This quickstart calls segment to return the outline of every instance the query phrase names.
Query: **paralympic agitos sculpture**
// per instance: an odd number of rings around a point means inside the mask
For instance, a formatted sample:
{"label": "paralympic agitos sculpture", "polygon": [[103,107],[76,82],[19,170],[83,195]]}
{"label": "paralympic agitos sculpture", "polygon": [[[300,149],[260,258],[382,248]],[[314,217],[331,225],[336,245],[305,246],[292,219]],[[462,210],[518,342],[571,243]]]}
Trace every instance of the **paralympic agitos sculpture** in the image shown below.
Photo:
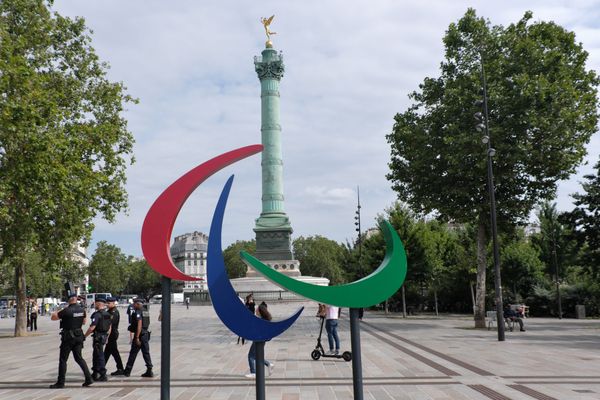
{"label": "paralympic agitos sculpture", "polygon": [[[366,307],[380,303],[392,295],[401,287],[406,275],[406,256],[401,240],[388,222],[384,221],[381,226],[387,246],[386,256],[378,269],[369,276],[349,284],[329,287],[317,286],[298,281],[273,270],[245,252],[241,254],[250,266],[278,285],[302,296],[323,303],[344,307]],[[185,174],[167,188],[157,199],[148,212],[142,228],[142,249],[147,262],[157,272],[169,278],[177,280],[197,280],[177,270],[170,257],[170,238],[176,218],[181,208],[189,196],[199,185],[216,172],[233,163],[262,151],[262,145],[253,145],[234,150],[216,157],[198,166]],[[302,312],[302,308],[283,321],[271,322],[263,320],[253,315],[243,306],[232,287],[226,272],[221,248],[221,234],[224,211],[233,180],[232,176],[225,185],[214,213],[209,235],[207,265],[208,286],[215,311],[224,324],[237,335],[256,341],[265,341],[277,336],[291,326]]]}

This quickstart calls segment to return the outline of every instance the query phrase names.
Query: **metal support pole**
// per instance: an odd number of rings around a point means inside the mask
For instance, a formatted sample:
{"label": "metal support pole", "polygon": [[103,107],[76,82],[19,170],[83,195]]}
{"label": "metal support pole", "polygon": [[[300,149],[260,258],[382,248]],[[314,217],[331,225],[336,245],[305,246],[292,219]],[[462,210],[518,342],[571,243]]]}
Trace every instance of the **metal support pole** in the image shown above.
{"label": "metal support pole", "polygon": [[487,158],[488,186],[490,202],[491,220],[491,225],[493,245],[495,296],[495,302],[497,315],[498,341],[505,341],[505,332],[503,312],[503,308],[502,291],[499,260],[499,251],[497,235],[496,204],[493,171],[493,157],[491,143],[491,138],[489,132],[489,121],[487,95],[486,78],[484,68],[483,58],[481,58],[481,72],[483,84],[483,100],[485,124],[485,129],[488,140]]}
{"label": "metal support pole", "polygon": [[354,400],[363,400],[363,390],[362,367],[361,355],[360,336],[359,308],[350,308],[350,320],[351,340],[352,362],[353,382]]}
{"label": "metal support pole", "polygon": [[557,256],[556,247],[555,228],[553,225],[553,260],[555,272],[556,291],[558,307],[558,318],[562,320],[562,304],[560,290],[560,286],[559,273]]}
{"label": "metal support pole", "polygon": [[255,342],[254,341],[256,353],[256,359],[255,357],[256,365],[255,364],[256,372],[256,400],[265,400],[266,393],[265,386],[265,367],[264,363],[265,359],[264,355],[264,351],[265,341],[259,341]]}
{"label": "metal support pole", "polygon": [[161,393],[160,400],[170,400],[170,364],[171,320],[171,279],[163,276],[161,284],[162,288],[162,301],[161,310],[162,314],[161,321]]}
{"label": "metal support pole", "polygon": [[402,296],[402,308],[403,318],[406,318],[407,316],[406,302],[405,293],[405,288],[404,283],[401,288]]}

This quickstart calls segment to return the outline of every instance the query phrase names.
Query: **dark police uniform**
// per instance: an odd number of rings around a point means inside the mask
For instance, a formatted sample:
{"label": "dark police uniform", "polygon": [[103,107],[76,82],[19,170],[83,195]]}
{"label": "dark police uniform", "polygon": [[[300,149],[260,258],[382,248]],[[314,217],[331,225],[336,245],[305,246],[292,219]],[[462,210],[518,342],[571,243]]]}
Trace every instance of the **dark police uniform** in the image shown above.
{"label": "dark police uniform", "polygon": [[67,360],[71,351],[75,360],[82,370],[85,376],[85,380],[84,387],[92,383],[92,378],[87,365],[81,354],[85,337],[81,328],[86,315],[85,309],[78,304],[71,304],[67,307],[57,313],[61,323],[61,339],[59,365],[58,378],[56,384],[52,387],[59,388],[64,386],[65,378],[67,367]]}
{"label": "dark police uniform", "polygon": [[[117,371],[111,375],[119,375],[123,372],[124,368],[120,354],[118,348],[118,344],[117,342],[119,335],[118,329],[120,321],[120,314],[117,307],[107,310],[111,317],[111,332],[108,339],[104,352],[105,363],[109,361],[110,355],[114,357],[117,367]],[[108,301],[116,301],[112,298],[109,298]]]}
{"label": "dark police uniform", "polygon": [[94,374],[93,376],[95,380],[106,380],[106,373],[104,351],[104,346],[107,342],[108,336],[108,332],[111,326],[111,314],[105,309],[94,311],[91,317],[91,326],[95,326],[93,333],[93,365],[92,369]]}
{"label": "dark police uniform", "polygon": [[[149,377],[153,376],[152,371],[152,365],[149,347],[150,334],[148,330],[150,321],[149,311],[146,309],[136,310],[132,314],[131,319],[131,323],[129,327],[129,331],[134,333],[134,337],[131,344],[131,348],[124,375],[129,376],[133,367],[136,358],[139,351],[141,350],[146,364],[147,370],[143,376]],[[140,343],[139,347],[136,343],[137,330],[138,326],[138,321],[142,321],[142,330],[139,339],[141,343]]]}

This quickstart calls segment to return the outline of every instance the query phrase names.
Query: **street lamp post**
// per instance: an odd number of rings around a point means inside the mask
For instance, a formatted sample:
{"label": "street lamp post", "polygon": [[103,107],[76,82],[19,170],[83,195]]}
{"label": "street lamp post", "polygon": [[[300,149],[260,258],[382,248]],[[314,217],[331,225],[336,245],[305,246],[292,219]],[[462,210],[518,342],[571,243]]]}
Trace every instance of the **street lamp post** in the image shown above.
{"label": "street lamp post", "polygon": [[552,235],[553,247],[553,261],[555,272],[555,276],[556,292],[558,307],[558,318],[562,320],[562,304],[560,290],[560,286],[559,273],[557,255],[556,246],[557,248],[556,241],[556,227],[553,223]]}
{"label": "street lamp post", "polygon": [[486,79],[483,60],[480,56],[483,100],[477,100],[475,105],[483,106],[483,115],[480,111],[475,114],[475,118],[479,122],[476,128],[480,132],[485,131],[485,135],[482,139],[482,143],[487,144],[487,165],[488,187],[490,202],[491,225],[493,245],[494,273],[495,273],[495,301],[497,317],[497,321],[498,341],[505,341],[505,331],[503,313],[503,304],[499,257],[499,251],[497,235],[496,204],[493,171],[493,158],[496,153],[495,149],[491,145],[491,140],[489,130],[488,100]]}
{"label": "street lamp post", "polygon": [[355,213],[355,223],[356,229],[355,229],[358,234],[358,238],[357,242],[359,251],[359,273],[362,273],[361,257],[362,255],[362,239],[361,220],[361,216],[360,193],[358,185],[357,188],[357,209]]}

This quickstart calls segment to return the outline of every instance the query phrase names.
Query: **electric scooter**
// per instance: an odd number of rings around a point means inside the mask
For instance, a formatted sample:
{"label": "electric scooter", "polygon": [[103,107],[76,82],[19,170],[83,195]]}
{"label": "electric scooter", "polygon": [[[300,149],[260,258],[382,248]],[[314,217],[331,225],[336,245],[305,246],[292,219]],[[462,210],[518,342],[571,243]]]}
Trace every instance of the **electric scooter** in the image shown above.
{"label": "electric scooter", "polygon": [[321,320],[320,329],[319,335],[317,340],[317,344],[315,348],[311,353],[311,358],[316,361],[322,357],[335,358],[342,358],[348,362],[352,360],[352,354],[350,351],[346,351],[341,354],[326,354],[321,342],[322,333],[325,320],[325,317],[319,316]]}

